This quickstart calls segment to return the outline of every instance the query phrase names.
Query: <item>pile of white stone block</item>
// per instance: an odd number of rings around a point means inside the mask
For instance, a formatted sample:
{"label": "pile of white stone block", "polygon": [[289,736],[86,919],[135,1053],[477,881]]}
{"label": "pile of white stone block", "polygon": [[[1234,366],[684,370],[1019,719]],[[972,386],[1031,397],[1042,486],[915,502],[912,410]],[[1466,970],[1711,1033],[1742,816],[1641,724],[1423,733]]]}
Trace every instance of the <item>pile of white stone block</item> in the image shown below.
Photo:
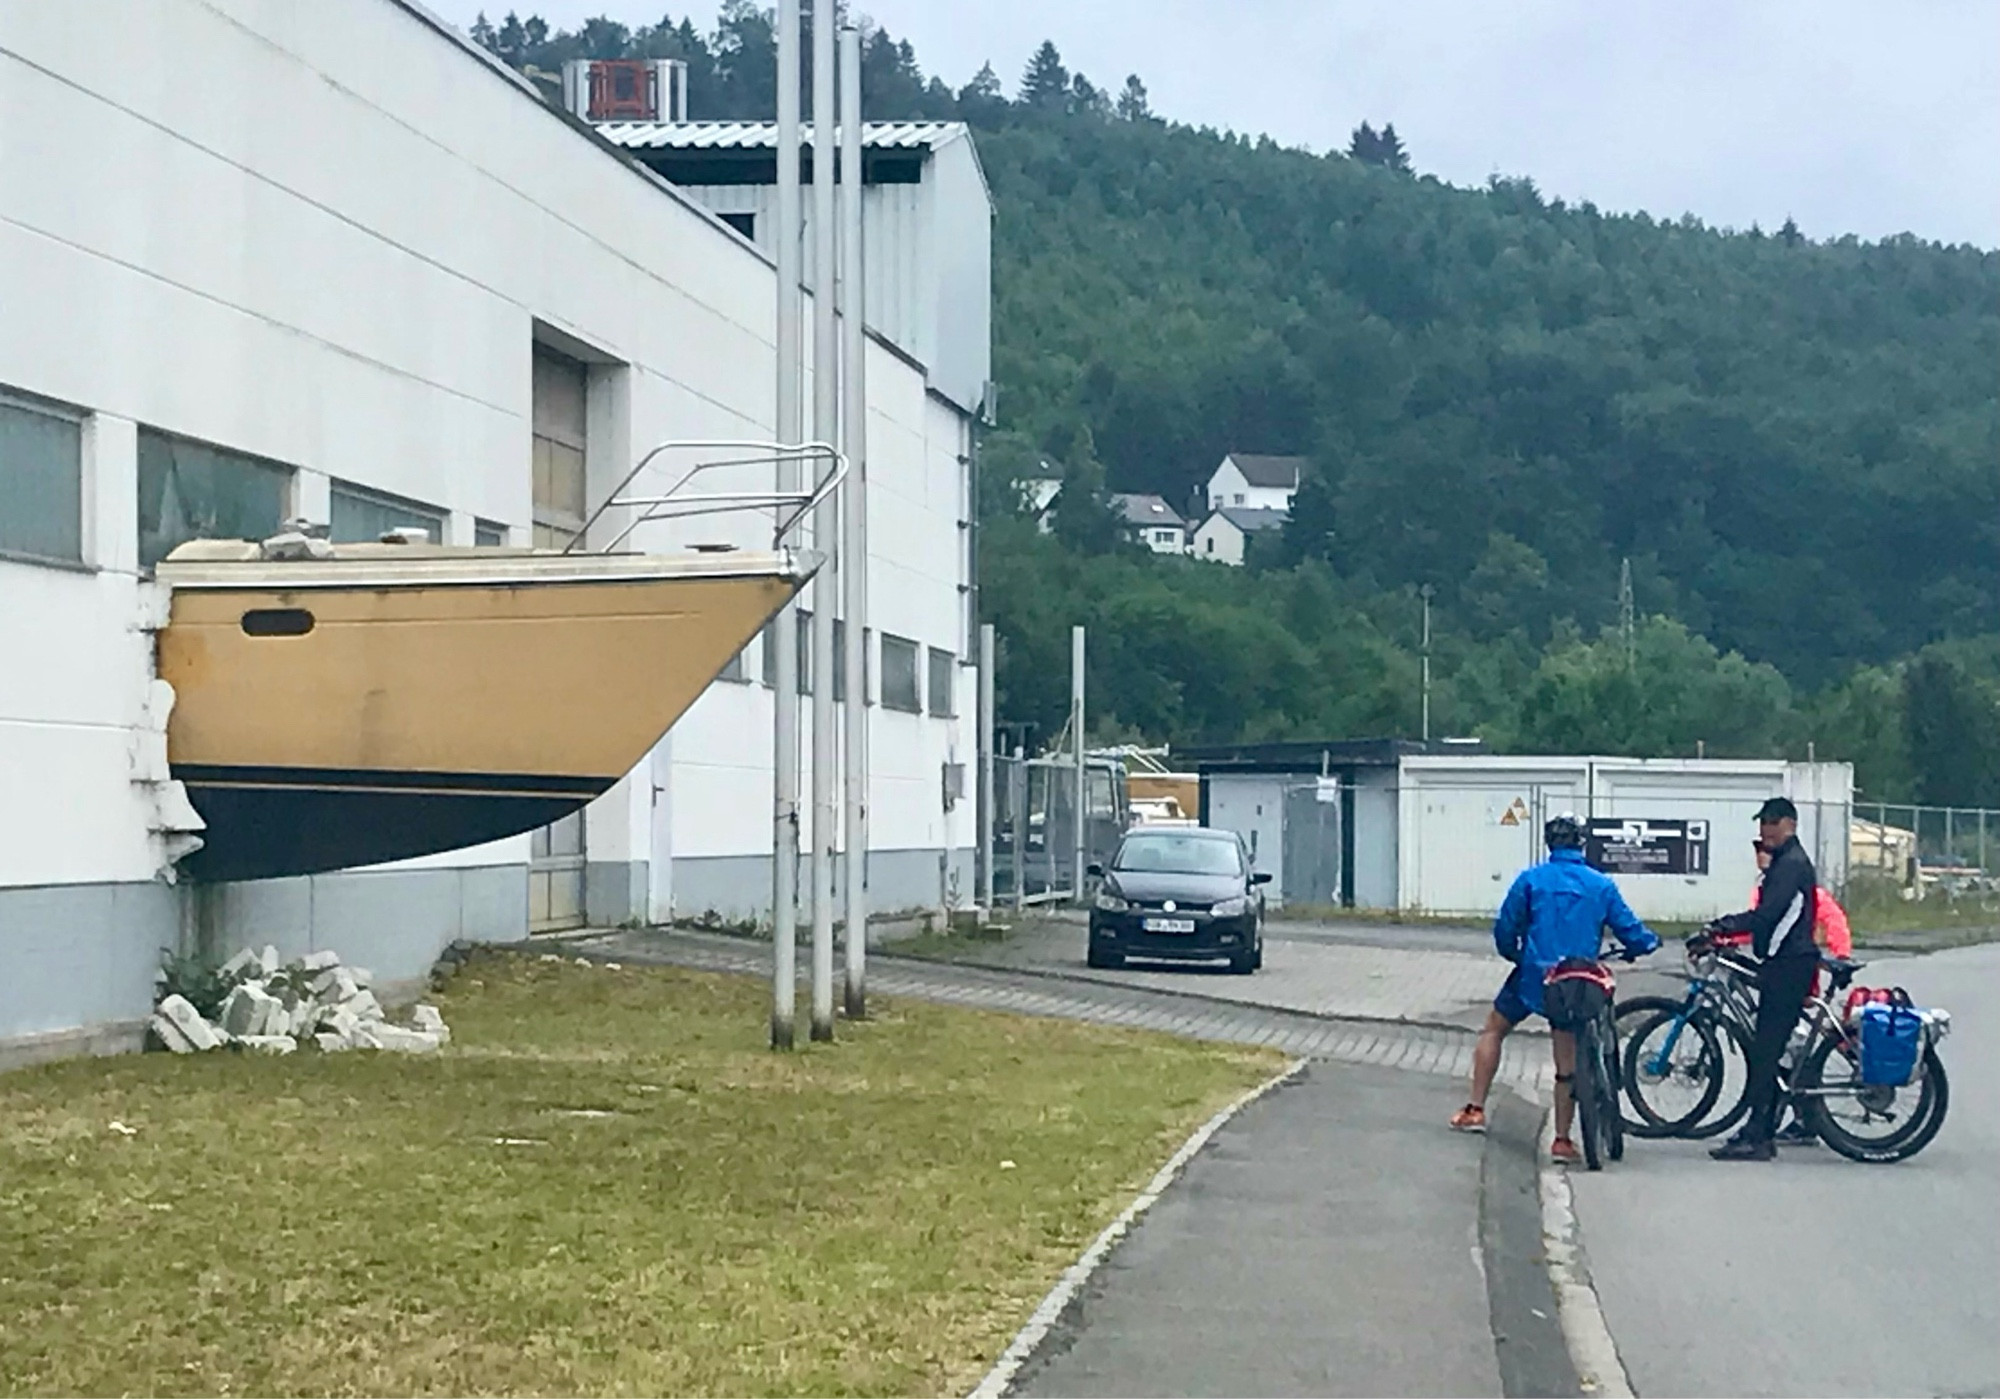
{"label": "pile of white stone block", "polygon": [[206,1019],[183,995],[168,995],[160,1001],[150,1024],[154,1035],[172,1053],[196,1053],[233,1045],[248,1050],[284,1054],[309,1044],[324,1052],[367,1049],[415,1052],[437,1051],[451,1035],[438,1009],[425,1003],[414,1007],[410,1025],[391,1024],[372,988],[373,976],[366,968],[343,966],[336,952],[319,951],[282,966],[275,945],[258,952],[246,948],[221,967],[222,978],[230,987],[213,1021]]}

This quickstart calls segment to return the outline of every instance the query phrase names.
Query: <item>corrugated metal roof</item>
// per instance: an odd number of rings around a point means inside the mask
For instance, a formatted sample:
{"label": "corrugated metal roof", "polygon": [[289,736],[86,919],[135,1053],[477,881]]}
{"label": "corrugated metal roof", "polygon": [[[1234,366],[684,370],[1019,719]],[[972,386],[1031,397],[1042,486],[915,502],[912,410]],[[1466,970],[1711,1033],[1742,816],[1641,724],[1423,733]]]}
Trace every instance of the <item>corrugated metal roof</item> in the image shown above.
{"label": "corrugated metal roof", "polygon": [[[725,150],[776,149],[777,129],[775,122],[738,122],[702,121],[674,123],[648,122],[617,122],[597,124],[595,130],[609,142],[628,149]],[[930,150],[965,136],[964,122],[891,122],[864,124],[863,139],[866,149]],[[801,143],[809,148],[813,142],[810,123],[801,123]]]}

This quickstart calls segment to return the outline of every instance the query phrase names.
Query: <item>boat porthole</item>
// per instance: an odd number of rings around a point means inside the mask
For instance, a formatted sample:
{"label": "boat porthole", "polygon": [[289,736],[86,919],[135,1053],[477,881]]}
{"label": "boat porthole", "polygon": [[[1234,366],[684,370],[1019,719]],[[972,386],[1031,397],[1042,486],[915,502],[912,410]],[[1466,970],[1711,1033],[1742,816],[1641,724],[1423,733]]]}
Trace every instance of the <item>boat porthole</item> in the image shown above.
{"label": "boat porthole", "polygon": [[241,628],[245,634],[254,637],[301,636],[313,631],[315,619],[311,612],[302,608],[265,608],[246,611],[241,618]]}

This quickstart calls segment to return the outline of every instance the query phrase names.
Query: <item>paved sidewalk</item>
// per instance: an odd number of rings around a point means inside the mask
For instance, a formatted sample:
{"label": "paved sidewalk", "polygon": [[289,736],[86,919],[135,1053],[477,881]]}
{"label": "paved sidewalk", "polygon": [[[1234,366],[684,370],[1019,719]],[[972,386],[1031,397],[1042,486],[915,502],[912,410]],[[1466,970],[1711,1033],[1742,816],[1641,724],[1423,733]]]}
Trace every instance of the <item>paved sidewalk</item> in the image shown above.
{"label": "paved sidewalk", "polygon": [[[1085,1287],[1009,1392],[1028,1396],[1497,1395],[1503,1393],[1480,1251],[1482,1140],[1439,1132],[1438,1121],[1456,1105],[1446,1084],[1376,1068],[1309,1074],[1249,1107],[1215,1138]],[[1542,1305],[1553,1310],[1544,1277]]]}
{"label": "paved sidewalk", "polygon": [[[1228,979],[1271,988],[1272,1005],[1212,997],[1207,978],[1189,995],[1185,978],[1174,974],[1094,973],[1073,978],[1036,969],[1006,970],[870,954],[869,992],[1008,1012],[1054,1016],[1231,1042],[1263,1045],[1298,1056],[1405,1069],[1464,1080],[1469,1074],[1473,1036],[1463,1029],[1398,1020],[1341,1018],[1329,1012],[1292,1008],[1272,959],[1274,944],[1267,948],[1266,970],[1255,977]],[[685,931],[619,930],[565,942],[573,955],[769,977],[771,951],[768,944]],[[1503,1061],[1500,1081],[1542,1100],[1552,1089],[1552,1067],[1539,1045],[1512,1048]],[[1304,1006],[1326,1002],[1303,994],[1289,997]]]}

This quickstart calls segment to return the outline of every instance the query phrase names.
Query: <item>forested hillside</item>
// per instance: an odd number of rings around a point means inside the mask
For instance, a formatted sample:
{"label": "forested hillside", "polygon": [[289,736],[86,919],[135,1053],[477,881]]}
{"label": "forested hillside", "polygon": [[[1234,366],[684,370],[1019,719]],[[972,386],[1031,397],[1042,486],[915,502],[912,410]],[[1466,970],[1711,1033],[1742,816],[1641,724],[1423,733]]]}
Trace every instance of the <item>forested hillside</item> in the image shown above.
{"label": "forested hillside", "polygon": [[[1152,113],[1136,77],[1113,93],[1066,69],[1045,44],[1010,97],[989,69],[958,92],[924,76],[908,46],[876,30],[867,43],[864,98],[872,118],[957,117],[973,122],[996,203],[995,348],[1000,425],[983,443],[984,605],[1006,640],[999,685],[1006,716],[1059,725],[1070,621],[1094,627],[1093,702],[1106,734],[1178,741],[1415,732],[1419,586],[1435,590],[1436,727],[1522,748],[1650,753],[1817,751],[1856,759],[1871,795],[2000,802],[2000,254],[1916,240],[1810,242],[1793,229],[1736,231],[1543,199],[1527,175],[1462,190],[1421,175],[1422,152],[1364,127],[1346,151],[1321,155],[1172,123]],[[1128,552],[1109,542],[1094,497],[1106,489],[1156,491],[1181,506],[1227,450],[1305,453],[1313,464],[1290,526],[1239,570]],[[572,36],[501,23],[484,37],[517,64],[552,67],[571,54],[655,53],[689,59],[694,117],[769,114],[770,19],[732,0],[712,33],[685,22],[632,32],[600,21]],[[1062,464],[1071,509],[1052,541],[1013,515],[1009,479],[1040,457]],[[1620,629],[1620,572],[1629,560],[1636,624]]]}

